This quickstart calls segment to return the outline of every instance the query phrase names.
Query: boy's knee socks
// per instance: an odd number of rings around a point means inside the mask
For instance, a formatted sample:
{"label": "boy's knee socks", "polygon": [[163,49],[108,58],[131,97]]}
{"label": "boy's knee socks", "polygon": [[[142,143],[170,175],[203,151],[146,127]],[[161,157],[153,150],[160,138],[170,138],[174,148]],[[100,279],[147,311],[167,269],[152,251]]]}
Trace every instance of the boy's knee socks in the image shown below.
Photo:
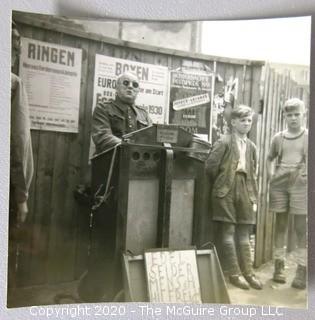
{"label": "boy's knee socks", "polygon": [[279,248],[274,248],[274,257],[275,261],[277,259],[285,260],[286,251],[286,247],[283,247]]}
{"label": "boy's knee socks", "polygon": [[225,268],[228,271],[229,275],[237,275],[241,274],[240,268],[238,262],[237,255],[234,242],[223,242],[222,246],[223,252],[223,256]]}
{"label": "boy's knee socks", "polygon": [[240,260],[241,268],[244,275],[252,275],[253,273],[253,269],[251,251],[250,244],[246,242],[244,243],[240,243],[239,246],[240,256],[239,254]]}
{"label": "boy's knee socks", "polygon": [[297,248],[294,253],[295,255],[296,253],[296,260],[297,264],[304,266],[306,265],[307,256],[307,252],[306,248]]}

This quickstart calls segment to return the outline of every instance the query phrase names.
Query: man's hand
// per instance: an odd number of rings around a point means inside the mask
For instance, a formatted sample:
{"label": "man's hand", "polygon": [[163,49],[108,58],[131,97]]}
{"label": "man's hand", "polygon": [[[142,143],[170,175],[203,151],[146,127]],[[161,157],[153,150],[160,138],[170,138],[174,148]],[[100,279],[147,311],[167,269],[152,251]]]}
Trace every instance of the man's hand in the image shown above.
{"label": "man's hand", "polygon": [[28,210],[27,201],[25,201],[23,202],[17,203],[17,221],[18,225],[23,224],[25,221],[27,216]]}

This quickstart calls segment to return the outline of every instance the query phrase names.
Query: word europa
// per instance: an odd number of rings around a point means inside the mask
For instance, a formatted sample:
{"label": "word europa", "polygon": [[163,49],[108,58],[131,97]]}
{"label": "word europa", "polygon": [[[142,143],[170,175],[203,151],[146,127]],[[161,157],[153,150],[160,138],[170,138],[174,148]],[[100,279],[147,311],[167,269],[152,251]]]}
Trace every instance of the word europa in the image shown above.
{"label": "word europa", "polygon": [[97,80],[97,84],[99,87],[110,88],[115,89],[117,85],[117,80],[115,79],[100,77],[98,77]]}
{"label": "word europa", "polygon": [[33,44],[35,43],[30,43],[29,42],[28,47],[27,55],[29,59],[37,60],[41,61],[54,63],[57,64],[69,66],[73,67],[75,64],[75,52],[63,49],[56,48],[48,46],[38,44],[38,45]]}

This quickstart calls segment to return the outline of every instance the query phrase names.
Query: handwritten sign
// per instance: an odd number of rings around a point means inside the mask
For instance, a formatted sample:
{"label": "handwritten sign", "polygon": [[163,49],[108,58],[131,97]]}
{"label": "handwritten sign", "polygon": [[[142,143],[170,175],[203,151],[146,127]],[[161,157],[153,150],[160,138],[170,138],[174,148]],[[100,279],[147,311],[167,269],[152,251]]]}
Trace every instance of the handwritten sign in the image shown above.
{"label": "handwritten sign", "polygon": [[165,251],[145,252],[145,262],[149,299],[150,302],[169,303],[202,303],[201,299],[199,279],[196,258],[195,250],[180,250],[176,251]]}

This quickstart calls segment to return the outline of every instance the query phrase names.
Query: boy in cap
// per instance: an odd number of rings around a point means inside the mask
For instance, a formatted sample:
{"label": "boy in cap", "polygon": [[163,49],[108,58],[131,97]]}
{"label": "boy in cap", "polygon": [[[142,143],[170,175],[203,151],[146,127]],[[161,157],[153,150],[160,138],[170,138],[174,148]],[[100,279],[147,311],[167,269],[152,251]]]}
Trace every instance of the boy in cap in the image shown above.
{"label": "boy in cap", "polygon": [[253,113],[251,108],[247,106],[241,105],[231,111],[231,133],[224,136],[216,142],[206,162],[206,170],[213,182],[212,196],[213,220],[220,222],[223,237],[222,244],[222,250],[224,262],[228,268],[229,279],[232,284],[242,289],[248,289],[251,287],[257,289],[262,289],[262,285],[259,279],[255,275],[253,270],[250,247],[249,236],[253,226],[256,222],[256,217],[253,208],[257,198],[256,172],[257,158],[255,144],[246,137],[251,128]]}
{"label": "boy in cap", "polygon": [[[307,164],[308,142],[308,131],[304,128],[305,105],[300,99],[293,98],[286,101],[283,107],[283,114],[287,125],[287,129],[278,133],[273,137],[267,160],[267,173],[270,184],[270,210],[276,213],[275,236],[275,246],[274,250],[275,266],[273,277],[274,282],[285,283],[286,279],[284,272],[284,266],[286,249],[285,245],[288,228],[289,215],[293,215],[298,248],[297,251],[297,260],[298,265],[295,278],[292,283],[292,287],[302,289],[306,288],[306,234],[307,200]],[[273,174],[272,165],[275,164],[275,169]]]}

